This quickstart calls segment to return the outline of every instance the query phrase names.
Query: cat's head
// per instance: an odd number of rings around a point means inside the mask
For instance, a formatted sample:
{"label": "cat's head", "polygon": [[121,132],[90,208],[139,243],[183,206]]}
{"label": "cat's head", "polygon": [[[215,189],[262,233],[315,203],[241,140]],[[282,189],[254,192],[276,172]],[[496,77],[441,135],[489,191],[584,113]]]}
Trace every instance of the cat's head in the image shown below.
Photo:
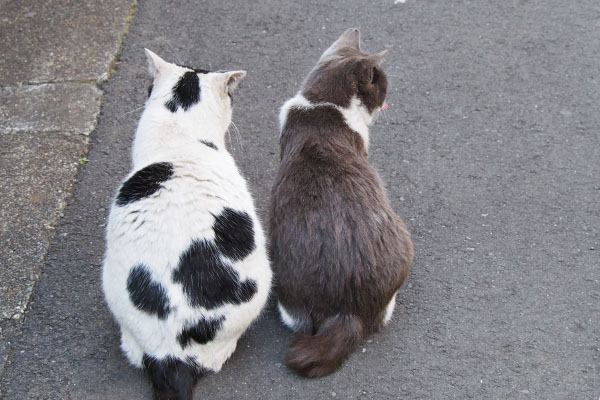
{"label": "cat's head", "polygon": [[388,83],[386,75],[381,66],[386,51],[374,55],[363,52],[360,47],[360,30],[352,28],[347,30],[324,52],[317,63],[304,82],[302,87],[301,92],[306,99],[314,103],[329,102],[344,108],[350,107],[353,101],[359,100],[359,106],[364,108],[370,117],[369,121],[377,111],[384,107]]}
{"label": "cat's head", "polygon": [[246,75],[246,71],[220,71],[214,72],[168,63],[150,50],[145,49],[148,61],[149,71],[153,78],[153,82],[148,91],[148,98],[145,108],[158,117],[169,117],[190,124],[216,124],[221,132],[225,131],[231,122],[232,108],[232,95],[240,80]]}

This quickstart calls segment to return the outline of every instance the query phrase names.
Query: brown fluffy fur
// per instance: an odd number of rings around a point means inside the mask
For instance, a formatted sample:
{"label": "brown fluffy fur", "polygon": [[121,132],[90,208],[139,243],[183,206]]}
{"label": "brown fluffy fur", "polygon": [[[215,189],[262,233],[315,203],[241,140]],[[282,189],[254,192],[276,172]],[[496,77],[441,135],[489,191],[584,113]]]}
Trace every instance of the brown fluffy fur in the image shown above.
{"label": "brown fluffy fur", "polygon": [[357,38],[355,47],[342,40],[349,30],[324,55],[304,83],[301,93],[313,103],[327,103],[306,108],[291,107],[282,129],[281,144],[281,162],[272,191],[269,230],[273,265],[279,302],[298,323],[298,333],[288,349],[285,359],[287,365],[301,375],[309,377],[323,376],[336,371],[367,335],[382,328],[387,306],[408,275],[413,256],[412,241],[403,223],[392,210],[383,182],[368,161],[365,143],[358,133],[349,128],[341,112],[333,104],[346,108],[354,96],[358,97],[371,114],[384,104],[387,87],[385,74],[373,57],[360,51]]}

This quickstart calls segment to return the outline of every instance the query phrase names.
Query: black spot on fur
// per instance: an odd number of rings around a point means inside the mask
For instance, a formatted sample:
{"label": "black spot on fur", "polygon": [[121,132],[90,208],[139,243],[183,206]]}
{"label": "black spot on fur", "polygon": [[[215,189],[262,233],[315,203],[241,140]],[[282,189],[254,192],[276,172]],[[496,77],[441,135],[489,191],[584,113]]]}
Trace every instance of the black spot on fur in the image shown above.
{"label": "black spot on fur", "polygon": [[217,146],[213,143],[208,141],[200,140],[200,144],[201,143],[209,147],[215,149],[213,150],[218,150]]}
{"label": "black spot on fur", "polygon": [[148,99],[150,97],[153,89],[153,84],[150,84],[147,90]]}
{"label": "black spot on fur", "polygon": [[127,279],[127,288],[130,298],[136,307],[141,310],[148,313],[157,315],[159,319],[166,319],[169,312],[169,304],[166,292],[162,285],[152,280],[151,276],[148,270],[142,263],[132,268]]}
{"label": "black spot on fur", "polygon": [[238,211],[226,207],[221,214],[216,217],[213,227],[215,234],[215,242],[222,254],[233,260],[241,260],[250,254],[255,248],[253,224],[252,220],[246,212]]}
{"label": "black spot on fur", "polygon": [[195,242],[181,255],[178,267],[173,273],[173,281],[182,284],[184,293],[188,296],[188,300],[192,306],[212,309],[228,303],[233,304],[238,304],[249,301],[257,291],[256,281],[250,279],[240,282],[239,275],[228,263],[223,260],[217,247],[211,242],[201,240]]}
{"label": "black spot on fur", "polygon": [[177,102],[172,99],[165,103],[166,108],[170,110],[173,114],[174,113],[177,111],[178,107]]}
{"label": "black spot on fur", "polygon": [[164,104],[172,112],[176,112],[180,106],[185,110],[187,110],[193,105],[200,101],[200,89],[198,76],[195,72],[189,71],[182,75],[177,84],[173,87],[172,92],[173,97]]}
{"label": "black spot on fur", "polygon": [[196,73],[206,74],[210,73],[210,71],[205,69],[199,68],[195,68],[185,65],[178,65],[184,68],[186,68],[192,70]]}
{"label": "black spot on fur", "polygon": [[225,318],[222,315],[220,318],[211,320],[205,319],[198,321],[195,325],[187,326],[178,334],[177,339],[183,348],[189,345],[191,340],[199,344],[205,344],[211,341],[215,338],[217,332],[221,327]]}
{"label": "black spot on fur", "polygon": [[116,205],[123,206],[150,196],[162,188],[161,184],[171,178],[173,174],[173,164],[164,162],[149,165],[138,171],[125,182],[121,187],[116,200]]}
{"label": "black spot on fur", "polygon": [[142,361],[145,369],[152,383],[156,399],[160,400],[173,399],[181,400],[182,399],[191,400],[193,388],[198,378],[205,372],[197,369],[195,365],[172,357],[167,357],[163,359],[158,359],[144,354]]}

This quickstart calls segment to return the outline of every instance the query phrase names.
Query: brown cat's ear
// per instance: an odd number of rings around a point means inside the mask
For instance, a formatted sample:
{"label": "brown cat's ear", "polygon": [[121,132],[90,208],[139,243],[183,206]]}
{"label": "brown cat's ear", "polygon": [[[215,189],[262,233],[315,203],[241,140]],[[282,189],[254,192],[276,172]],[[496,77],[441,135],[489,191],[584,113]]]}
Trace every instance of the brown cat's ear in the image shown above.
{"label": "brown cat's ear", "polygon": [[373,78],[375,74],[375,66],[370,62],[366,63],[363,63],[359,73],[358,79],[360,83],[371,83],[373,82]]}
{"label": "brown cat's ear", "polygon": [[319,60],[323,60],[332,55],[340,48],[345,47],[350,47],[360,51],[360,31],[356,28],[350,28],[345,31],[322,55]]}
{"label": "brown cat's ear", "polygon": [[334,46],[338,47],[350,47],[360,51],[360,33],[359,29],[355,28],[349,28],[334,42]]}
{"label": "brown cat's ear", "polygon": [[151,76],[155,78],[158,73],[166,68],[170,64],[151,51],[145,47],[145,52],[147,57],[148,63],[148,70]]}
{"label": "brown cat's ear", "polygon": [[382,63],[384,58],[388,51],[386,50],[379,53],[372,55],[367,56],[366,58],[362,60],[358,78],[360,82],[365,83],[373,83],[376,79],[377,74],[376,69],[380,67]]}
{"label": "brown cat's ear", "polygon": [[246,71],[230,71],[225,73],[225,82],[226,92],[230,95],[232,95],[242,78],[244,78],[246,74]]}
{"label": "brown cat's ear", "polygon": [[377,66],[381,66],[385,56],[387,55],[388,51],[389,50],[385,50],[383,51],[378,53],[371,56],[370,57],[373,63]]}

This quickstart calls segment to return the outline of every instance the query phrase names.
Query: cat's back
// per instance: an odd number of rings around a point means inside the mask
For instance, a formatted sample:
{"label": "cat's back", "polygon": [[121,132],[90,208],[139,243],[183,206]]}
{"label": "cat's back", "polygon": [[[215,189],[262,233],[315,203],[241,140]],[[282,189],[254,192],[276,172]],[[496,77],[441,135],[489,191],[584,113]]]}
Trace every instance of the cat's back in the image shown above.
{"label": "cat's back", "polygon": [[304,214],[311,209],[337,209],[350,210],[354,209],[373,210],[390,209],[383,184],[376,171],[368,161],[364,143],[359,134],[350,128],[341,112],[333,105],[317,105],[312,107],[298,107],[289,109],[285,123],[282,128],[281,149],[281,163],[277,173],[272,195],[274,202],[272,206],[280,209],[286,215],[297,213]]}
{"label": "cat's back", "polygon": [[215,219],[226,209],[232,209],[246,214],[259,225],[255,215],[252,199],[247,189],[245,181],[239,173],[232,159],[228,154],[218,155],[209,154],[204,160],[166,159],[170,161],[155,161],[134,170],[126,177],[118,190],[110,211],[107,228],[107,258],[115,258],[118,264],[126,265],[142,257],[153,258],[153,264],[164,265],[177,258],[193,239],[212,239],[214,235],[213,227]]}
{"label": "cat's back", "polygon": [[[282,130],[282,158],[271,195],[269,230],[273,268],[278,279],[276,290],[280,304],[299,319],[306,318],[316,325],[343,309],[360,317],[367,331],[377,330],[381,323],[383,310],[407,276],[412,260],[412,242],[404,224],[392,209],[385,187],[375,169],[368,161],[364,143],[359,134],[348,126],[340,112],[334,107],[289,110],[288,119]],[[298,310],[311,310],[306,316]]]}

